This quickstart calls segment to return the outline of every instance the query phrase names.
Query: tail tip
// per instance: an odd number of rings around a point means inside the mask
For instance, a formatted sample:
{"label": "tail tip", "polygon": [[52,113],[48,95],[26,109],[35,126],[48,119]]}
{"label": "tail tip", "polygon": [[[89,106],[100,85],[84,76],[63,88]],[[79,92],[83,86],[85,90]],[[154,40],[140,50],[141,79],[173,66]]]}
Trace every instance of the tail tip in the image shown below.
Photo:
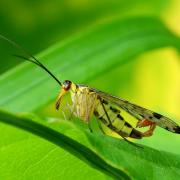
{"label": "tail tip", "polygon": [[180,126],[178,126],[174,128],[174,132],[180,134]]}

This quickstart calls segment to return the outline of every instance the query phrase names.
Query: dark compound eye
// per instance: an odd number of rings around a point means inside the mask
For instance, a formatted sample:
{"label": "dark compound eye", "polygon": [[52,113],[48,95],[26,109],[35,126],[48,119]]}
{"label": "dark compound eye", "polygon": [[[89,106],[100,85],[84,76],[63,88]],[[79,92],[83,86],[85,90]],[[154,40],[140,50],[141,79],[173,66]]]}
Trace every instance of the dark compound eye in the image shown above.
{"label": "dark compound eye", "polygon": [[63,83],[63,87],[65,90],[69,90],[71,86],[71,81],[67,80],[66,79]]}

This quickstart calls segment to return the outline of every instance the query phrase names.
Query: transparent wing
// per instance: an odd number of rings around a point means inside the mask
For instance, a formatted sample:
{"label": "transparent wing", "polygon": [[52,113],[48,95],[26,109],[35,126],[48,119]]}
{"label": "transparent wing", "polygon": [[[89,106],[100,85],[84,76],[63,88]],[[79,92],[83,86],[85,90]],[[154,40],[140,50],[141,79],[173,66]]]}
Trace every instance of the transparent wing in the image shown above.
{"label": "transparent wing", "polygon": [[92,89],[92,91],[95,91],[99,96],[105,100],[110,102],[118,106],[124,110],[128,113],[133,116],[140,121],[145,119],[155,123],[159,126],[169,131],[180,134],[180,126],[170,119],[169,118],[157,113],[139,106],[128,101],[111,95],[100,91],[95,89]]}

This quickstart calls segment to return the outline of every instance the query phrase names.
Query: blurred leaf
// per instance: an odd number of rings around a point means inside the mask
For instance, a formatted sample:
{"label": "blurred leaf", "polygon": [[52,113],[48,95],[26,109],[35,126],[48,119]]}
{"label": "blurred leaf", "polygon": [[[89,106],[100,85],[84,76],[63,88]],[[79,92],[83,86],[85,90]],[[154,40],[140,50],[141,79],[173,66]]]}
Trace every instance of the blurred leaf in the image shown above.
{"label": "blurred leaf", "polygon": [[[63,176],[65,172],[61,171],[63,167],[69,168],[73,168],[73,164],[69,162],[64,163],[62,168],[61,164],[65,157],[60,154],[59,147],[60,147],[66,150],[88,164],[92,167],[116,179],[130,179],[130,178],[143,180],[146,179],[159,179],[159,177],[163,177],[163,179],[178,179],[180,175],[179,169],[180,165],[180,156],[162,151],[159,151],[143,146],[143,148],[133,146],[125,141],[93,133],[85,132],[79,129],[70,123],[66,121],[59,123],[58,129],[54,124],[49,127],[27,118],[13,115],[0,111],[0,121],[7,124],[20,128],[39,136],[47,141],[31,136],[27,137],[26,132],[21,132],[21,140],[16,138],[13,134],[15,132],[20,130],[14,129],[13,133],[11,127],[6,128],[6,132],[9,136],[2,136],[0,141],[1,153],[0,159],[2,163],[0,167],[0,177],[3,179],[7,179],[10,175],[15,178],[21,176],[22,179],[32,179],[33,177],[47,179],[62,177],[69,177],[67,176]],[[11,139],[12,135],[13,141],[5,145],[2,142],[4,137]],[[97,172],[90,171],[93,173],[86,176],[87,179],[93,177]],[[83,179],[85,174],[83,173],[78,174],[79,178],[77,179]],[[68,170],[71,172],[76,172],[77,165],[76,168]],[[100,173],[99,178],[104,177]],[[51,145],[49,142],[53,143],[55,145]],[[54,125],[56,130],[53,129]],[[49,172],[47,170],[49,166]]]}
{"label": "blurred leaf", "polygon": [[[102,1],[88,0],[83,1],[81,0],[66,0],[56,1],[40,0],[34,1],[20,0],[16,0],[16,4],[13,4],[8,0],[4,1],[0,1],[0,24],[1,22],[0,32],[4,34],[9,37],[13,38],[28,48],[32,53],[36,53],[54,43],[67,37],[71,34],[75,33],[90,26],[95,23],[107,20],[107,19],[132,15],[160,15],[165,8],[169,8],[169,0],[150,0],[152,1],[140,0],[136,1],[132,0],[106,0]],[[12,60],[12,57],[5,61],[1,62],[0,71],[1,72],[20,62],[17,60]],[[6,48],[1,48],[3,52],[9,53]],[[6,57],[1,55],[2,58]]]}
{"label": "blurred leaf", "polygon": [[[180,49],[180,39],[168,30],[158,19],[150,17],[134,17],[121,20],[110,21],[92,28],[88,32],[82,33],[78,36],[72,37],[62,43],[60,43],[46,50],[38,56],[46,66],[56,74],[60,74],[60,80],[67,79],[80,83],[85,82],[89,79],[99,74],[104,73],[113,67],[129,62],[135,57],[149,50],[170,46]],[[0,106],[5,109],[15,112],[30,111],[34,111],[42,107],[54,99],[58,91],[58,88],[52,79],[47,75],[43,74],[42,70],[32,64],[25,63],[0,76]]]}

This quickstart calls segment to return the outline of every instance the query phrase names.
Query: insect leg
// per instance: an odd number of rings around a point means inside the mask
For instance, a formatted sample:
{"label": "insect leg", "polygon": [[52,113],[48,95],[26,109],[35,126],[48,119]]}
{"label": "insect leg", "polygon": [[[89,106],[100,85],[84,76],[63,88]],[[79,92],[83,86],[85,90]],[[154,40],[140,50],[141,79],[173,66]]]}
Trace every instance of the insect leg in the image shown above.
{"label": "insect leg", "polygon": [[108,127],[113,130],[119,135],[127,142],[136,147],[141,147],[142,149],[142,147],[130,141],[125,137],[121,134],[119,133],[118,132],[118,131],[112,124],[109,116],[106,110],[101,98],[99,97],[100,102],[102,106],[106,116],[109,122],[109,123]]}
{"label": "insect leg", "polygon": [[99,129],[100,129],[103,134],[106,134],[103,129],[101,125],[101,124],[98,119],[96,119],[98,124]]}
{"label": "insect leg", "polygon": [[104,111],[107,118],[110,126],[112,126],[112,123],[108,114],[105,107],[101,98],[99,97],[100,102]]}
{"label": "insect leg", "polygon": [[134,146],[139,148],[143,148],[143,147],[134,143],[130,141],[123,135],[117,131],[114,131],[119,135],[127,142]]}
{"label": "insect leg", "polygon": [[65,112],[64,109],[61,109],[64,119],[67,120],[67,117]]}
{"label": "insect leg", "polygon": [[70,112],[69,118],[67,119],[71,120],[72,119],[75,108],[75,107],[74,103],[73,105],[70,105],[68,102],[67,104],[67,108]]}
{"label": "insect leg", "polygon": [[134,146],[140,148],[144,148],[142,146],[138,145],[137,144],[130,141],[125,137],[121,136],[124,140]]}
{"label": "insect leg", "polygon": [[88,121],[88,127],[91,133],[93,132],[92,127],[91,129],[90,121]]}

